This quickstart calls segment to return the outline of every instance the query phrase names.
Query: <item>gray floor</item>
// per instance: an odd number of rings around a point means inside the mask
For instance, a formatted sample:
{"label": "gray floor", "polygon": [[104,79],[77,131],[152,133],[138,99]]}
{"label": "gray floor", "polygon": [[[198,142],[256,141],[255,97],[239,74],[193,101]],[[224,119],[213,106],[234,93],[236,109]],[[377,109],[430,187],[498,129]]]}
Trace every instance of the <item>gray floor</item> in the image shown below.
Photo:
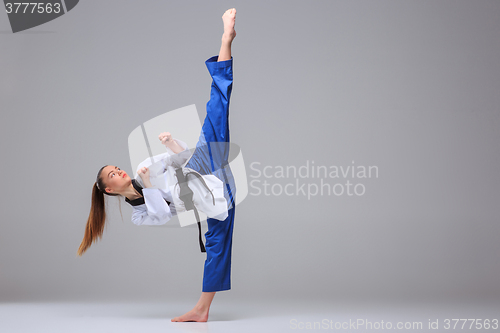
{"label": "gray floor", "polygon": [[[171,323],[170,319],[183,313],[191,308],[192,304],[172,303],[29,303],[0,303],[0,333],[29,332],[72,333],[125,332],[242,332],[336,331],[377,332],[392,330],[387,328],[387,323],[391,322],[394,331],[398,322],[410,324],[421,322],[421,327],[399,329],[406,331],[432,332],[441,331],[500,331],[500,329],[469,329],[471,320],[462,328],[463,321],[459,322],[455,328],[445,329],[445,319],[500,319],[500,302],[481,303],[469,302],[404,304],[400,303],[320,303],[316,302],[232,303],[220,301],[212,305],[209,321],[205,323]],[[432,323],[438,321],[439,329],[428,329],[429,319]],[[366,326],[364,322],[371,322],[373,326]],[[344,329],[334,326],[344,324]],[[359,325],[351,324],[362,320]],[[383,322],[384,328],[377,328]]]}

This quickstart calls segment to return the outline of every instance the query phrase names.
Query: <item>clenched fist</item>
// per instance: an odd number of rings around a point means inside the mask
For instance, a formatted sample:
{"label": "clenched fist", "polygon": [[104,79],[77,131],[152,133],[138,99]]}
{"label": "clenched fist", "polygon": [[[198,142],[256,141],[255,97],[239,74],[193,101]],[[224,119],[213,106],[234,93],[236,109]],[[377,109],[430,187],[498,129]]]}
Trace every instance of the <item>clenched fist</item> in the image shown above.
{"label": "clenched fist", "polygon": [[142,168],[137,171],[139,172],[137,172],[143,181],[143,183],[145,183],[149,182],[150,178],[150,172],[149,168],[145,167],[142,167]]}
{"label": "clenched fist", "polygon": [[171,134],[168,132],[164,132],[160,134],[159,135],[159,140],[160,140],[162,144],[166,145],[172,143],[173,141]]}

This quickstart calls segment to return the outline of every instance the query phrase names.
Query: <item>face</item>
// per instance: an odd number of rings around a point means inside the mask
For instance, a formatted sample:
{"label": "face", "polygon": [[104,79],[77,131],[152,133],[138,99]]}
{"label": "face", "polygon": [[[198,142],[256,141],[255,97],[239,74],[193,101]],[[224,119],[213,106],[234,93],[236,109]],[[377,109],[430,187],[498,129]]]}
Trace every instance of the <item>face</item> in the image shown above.
{"label": "face", "polygon": [[131,178],[121,169],[115,166],[107,165],[102,171],[100,176],[106,186],[105,191],[109,193],[121,193],[125,189],[130,186],[131,182]]}

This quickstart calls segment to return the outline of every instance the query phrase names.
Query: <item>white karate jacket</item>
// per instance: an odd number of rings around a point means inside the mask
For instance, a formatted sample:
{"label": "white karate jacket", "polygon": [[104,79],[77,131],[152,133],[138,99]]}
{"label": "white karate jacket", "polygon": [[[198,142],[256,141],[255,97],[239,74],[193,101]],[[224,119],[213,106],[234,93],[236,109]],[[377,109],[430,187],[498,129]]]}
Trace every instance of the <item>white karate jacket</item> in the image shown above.
{"label": "white karate jacket", "polygon": [[[166,223],[175,215],[179,215],[186,211],[184,204],[179,197],[180,188],[175,175],[175,169],[182,168],[188,182],[188,186],[193,192],[193,202],[197,210],[203,212],[208,217],[224,221],[228,215],[227,201],[224,196],[223,182],[214,175],[202,175],[192,169],[183,167],[192,155],[186,143],[177,139],[173,139],[185,150],[177,154],[167,147],[165,153],[153,156],[153,161],[150,157],[139,164],[137,171],[146,166],[150,169],[150,178],[153,188],[145,188],[141,178],[137,173],[132,181],[134,186],[144,197],[133,200],[124,199],[133,206],[132,222],[137,225],[162,225]],[[211,193],[200,180],[188,172],[194,172],[203,178]],[[170,202],[169,206],[166,201]]]}

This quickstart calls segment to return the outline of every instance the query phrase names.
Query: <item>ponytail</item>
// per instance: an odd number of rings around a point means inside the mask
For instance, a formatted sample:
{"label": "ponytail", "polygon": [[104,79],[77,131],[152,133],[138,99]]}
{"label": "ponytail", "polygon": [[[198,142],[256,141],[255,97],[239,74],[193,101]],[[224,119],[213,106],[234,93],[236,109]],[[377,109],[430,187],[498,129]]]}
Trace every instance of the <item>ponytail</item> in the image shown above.
{"label": "ponytail", "polygon": [[[104,229],[106,217],[105,206],[105,201],[104,194],[115,196],[120,194],[112,194],[100,190],[100,188],[106,188],[99,176],[94,184],[92,190],[92,197],[90,213],[87,222],[83,240],[77,252],[77,256],[82,256],[86,251],[98,238],[102,238],[102,236]],[[99,171],[98,175],[100,175],[102,169],[107,166],[103,166]]]}

